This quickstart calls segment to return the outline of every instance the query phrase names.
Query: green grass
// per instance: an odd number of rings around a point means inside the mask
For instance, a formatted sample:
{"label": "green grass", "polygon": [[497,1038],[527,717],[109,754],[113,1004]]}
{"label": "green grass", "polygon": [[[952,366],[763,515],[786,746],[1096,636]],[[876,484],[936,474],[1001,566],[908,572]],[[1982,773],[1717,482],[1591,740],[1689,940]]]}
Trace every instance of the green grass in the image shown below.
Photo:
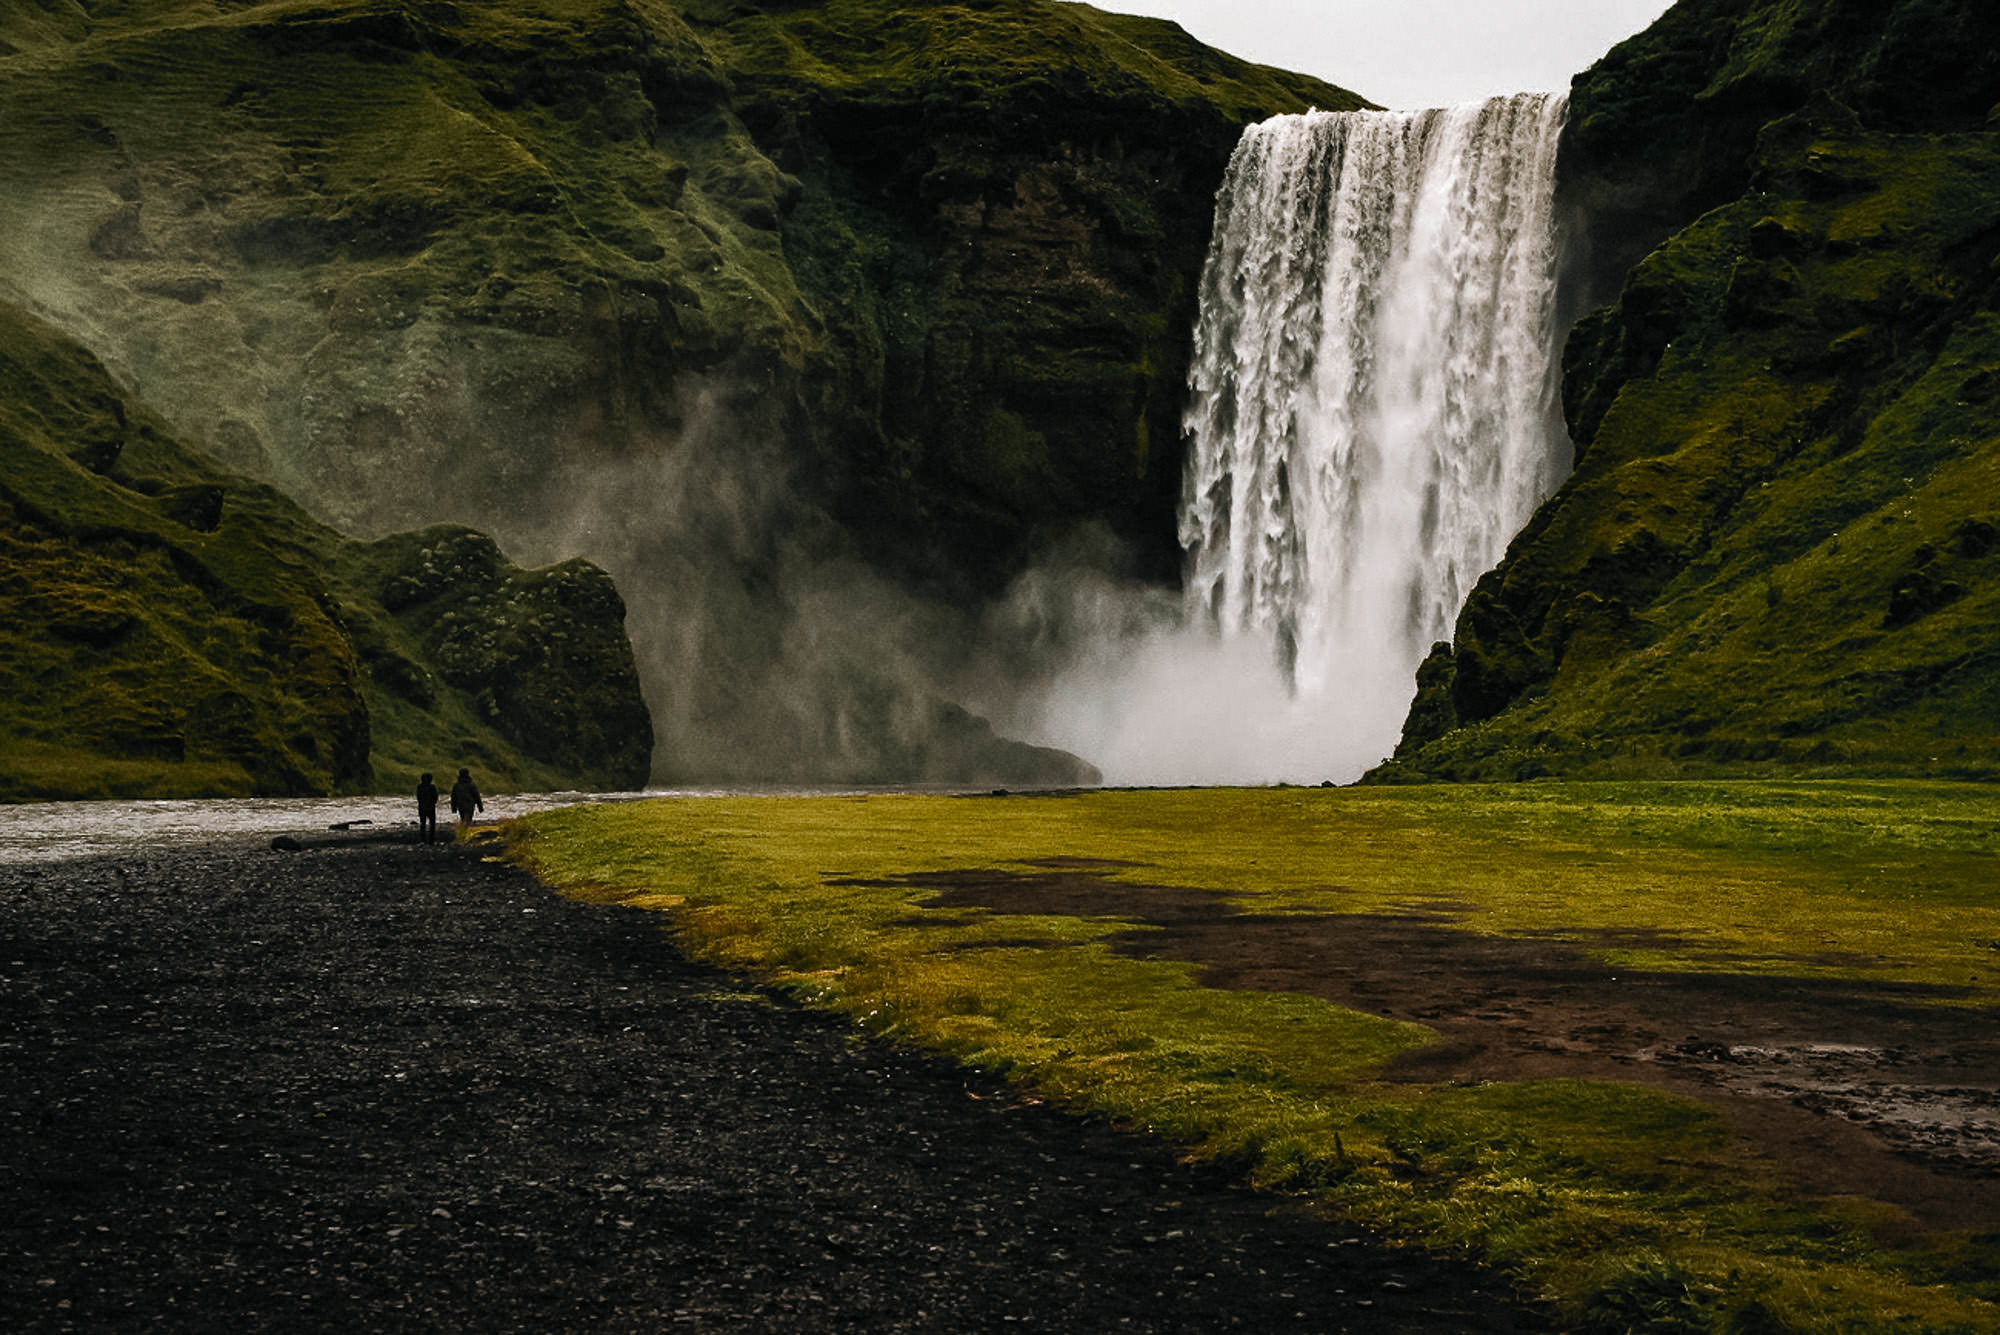
{"label": "green grass", "polygon": [[1307,76],[1253,64],[1201,45],[1171,24],[1080,4],[1014,0],[979,5],[889,6],[877,0],[829,0],[825,4],[756,10],[699,0],[685,7],[709,21],[726,19],[727,26],[711,36],[733,67],[755,79],[777,78],[860,101],[952,100],[942,113],[977,120],[1047,95],[1052,82],[1087,81],[1109,99],[1122,95],[1212,102],[1237,119],[1254,120],[1298,105],[1302,97],[1329,111],[1371,106],[1358,95]]}
{"label": "green grass", "polygon": [[1383,1064],[1430,1041],[1430,1030],[1295,994],[1203,988],[1192,965],[1114,950],[1107,938],[1134,926],[1114,919],[920,911],[930,892],[893,879],[916,872],[1007,867],[1054,856],[1130,860],[1117,880],[1212,889],[1264,914],[1382,912],[1451,902],[1472,931],[1499,934],[1615,926],[1672,931],[1684,947],[1621,948],[1615,958],[1657,969],[1801,972],[1953,985],[1963,1006],[2000,1002],[2000,906],[1993,894],[2000,792],[1948,784],[1798,782],[1100,793],[1002,800],[922,796],[700,800],[562,809],[508,827],[511,853],[567,894],[659,910],[691,953],[758,978],[887,1036],[1004,1072],[1045,1096],[1241,1165],[1267,1187],[1310,1193],[1329,1210],[1409,1242],[1474,1256],[1563,1305],[1578,1329],[2000,1330],[1981,1267],[1992,1238],[1932,1235],[1918,1245],[1893,1244],[1899,1212],[1877,1201],[1809,1199],[1745,1160],[1712,1109],[1639,1086],[1580,1080],[1424,1085],[1380,1083]]}

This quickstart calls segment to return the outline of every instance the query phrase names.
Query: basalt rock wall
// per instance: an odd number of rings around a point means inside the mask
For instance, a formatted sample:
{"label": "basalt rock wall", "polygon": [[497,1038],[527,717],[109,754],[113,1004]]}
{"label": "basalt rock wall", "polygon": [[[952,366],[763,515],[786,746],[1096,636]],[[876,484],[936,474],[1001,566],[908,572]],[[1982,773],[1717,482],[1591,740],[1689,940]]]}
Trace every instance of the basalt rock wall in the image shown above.
{"label": "basalt rock wall", "polygon": [[1616,300],[1625,276],[1647,253],[1702,214],[1738,198],[1751,186],[1758,137],[1764,126],[1825,96],[1853,110],[1868,127],[1887,132],[1964,132],[1984,130],[2000,85],[2000,14],[1988,6],[1945,0],[1883,4],[1876,0],[1819,0],[1805,4],[1760,3],[1756,0],[1682,0],[1646,31],[1621,44],[1575,81],[1559,173],[1574,242],[1585,257],[1578,301],[1589,309]]}

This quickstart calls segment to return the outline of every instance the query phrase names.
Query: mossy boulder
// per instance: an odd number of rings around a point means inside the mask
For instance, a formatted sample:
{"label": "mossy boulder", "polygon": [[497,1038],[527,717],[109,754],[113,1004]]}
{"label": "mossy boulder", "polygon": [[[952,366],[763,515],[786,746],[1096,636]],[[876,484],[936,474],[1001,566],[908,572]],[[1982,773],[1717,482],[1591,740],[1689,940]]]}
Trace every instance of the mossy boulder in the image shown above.
{"label": "mossy boulder", "polygon": [[383,585],[382,603],[415,638],[442,682],[466,696],[475,715],[525,754],[598,787],[641,787],[650,769],[651,720],[638,693],[632,651],[623,629],[625,606],[607,574],[587,561],[573,560],[539,570],[523,571],[505,559],[492,539],[471,529],[445,527],[387,538],[371,546],[370,559],[393,568]]}

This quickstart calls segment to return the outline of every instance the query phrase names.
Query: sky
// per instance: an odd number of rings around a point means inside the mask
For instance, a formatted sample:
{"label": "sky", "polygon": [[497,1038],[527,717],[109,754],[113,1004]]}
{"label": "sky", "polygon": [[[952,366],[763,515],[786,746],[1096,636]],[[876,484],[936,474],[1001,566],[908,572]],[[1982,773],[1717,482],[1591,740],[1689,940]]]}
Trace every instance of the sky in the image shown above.
{"label": "sky", "polygon": [[1252,61],[1312,74],[1396,110],[1448,105],[1512,92],[1567,89],[1571,76],[1587,68],[1619,41],[1642,30],[1669,7],[1669,0],[1092,0],[1099,8],[1174,19],[1200,41]]}

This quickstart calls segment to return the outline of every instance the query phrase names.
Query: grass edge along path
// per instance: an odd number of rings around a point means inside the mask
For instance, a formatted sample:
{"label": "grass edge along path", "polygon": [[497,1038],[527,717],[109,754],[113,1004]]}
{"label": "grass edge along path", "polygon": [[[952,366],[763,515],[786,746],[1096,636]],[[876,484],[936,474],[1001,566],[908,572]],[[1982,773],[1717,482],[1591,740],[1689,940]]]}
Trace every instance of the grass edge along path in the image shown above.
{"label": "grass edge along path", "polygon": [[[662,911],[690,955],[743,972],[880,1034],[1004,1073],[1037,1093],[1210,1156],[1241,1162],[1260,1185],[1310,1195],[1329,1210],[1400,1241],[1479,1259],[1561,1305],[1578,1330],[2000,1330],[1999,1232],[1898,1240],[1894,1208],[1863,1199],[1806,1199],[1740,1156],[1714,1110],[1676,1095],[1596,1079],[1416,1085],[1375,1080],[1384,1063],[1431,1040],[1432,1031],[1299,995],[1201,987],[1195,965],[1115,951],[1106,939],[1135,927],[1115,918],[924,910],[934,891],[899,879],[910,874],[1088,864],[1114,881],[1213,889],[1272,913],[1409,911],[1437,901],[1475,909],[1474,930],[1503,933],[1543,927],[1668,927],[1728,958],[1821,958],[1818,968],[1951,983],[1989,1006],[2000,993],[2000,974],[1982,943],[2000,939],[2000,791],[1966,784],[1761,782],[1106,792],[999,800],[920,795],[685,799],[561,809],[509,824],[508,851],[554,888],[580,898]],[[1703,968],[1700,954],[1625,946],[1604,951],[1653,968]]]}

